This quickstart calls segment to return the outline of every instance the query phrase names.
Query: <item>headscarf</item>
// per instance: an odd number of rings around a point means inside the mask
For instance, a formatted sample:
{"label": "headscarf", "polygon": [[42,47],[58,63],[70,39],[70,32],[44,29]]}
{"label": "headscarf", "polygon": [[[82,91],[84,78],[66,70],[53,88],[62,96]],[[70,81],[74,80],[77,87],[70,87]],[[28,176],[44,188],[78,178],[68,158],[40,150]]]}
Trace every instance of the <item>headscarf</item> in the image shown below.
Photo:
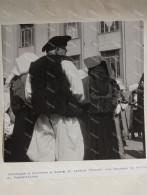
{"label": "headscarf", "polygon": [[114,72],[110,65],[109,65],[104,57],[100,56],[91,56],[93,57],[89,57],[85,59],[84,58],[84,62],[87,68],[90,69],[101,64],[102,61],[105,61],[106,63],[108,73],[110,78],[115,80]]}
{"label": "headscarf", "polygon": [[27,73],[29,70],[31,62],[32,62],[38,59],[38,56],[33,53],[25,53],[23,54],[17,58],[16,59],[16,65],[12,70],[11,72],[15,75],[19,76],[20,75]]}
{"label": "headscarf", "polygon": [[21,55],[17,58],[16,59],[16,66],[12,69],[10,74],[9,75],[6,80],[6,83],[9,84],[12,79],[15,75],[19,76],[23,74],[28,73],[31,62],[32,62],[38,59],[38,56],[33,53],[25,53]]}

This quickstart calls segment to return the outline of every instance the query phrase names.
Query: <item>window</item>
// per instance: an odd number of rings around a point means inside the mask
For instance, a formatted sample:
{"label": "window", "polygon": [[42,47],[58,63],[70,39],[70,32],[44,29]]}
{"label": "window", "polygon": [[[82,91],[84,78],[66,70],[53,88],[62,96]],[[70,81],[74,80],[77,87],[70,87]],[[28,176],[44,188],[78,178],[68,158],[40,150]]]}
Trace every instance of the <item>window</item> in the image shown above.
{"label": "window", "polygon": [[20,47],[28,47],[33,45],[34,43],[34,28],[33,24],[20,24]]}
{"label": "window", "polygon": [[79,37],[79,23],[66,23],[65,26],[65,35],[68,35],[72,37],[72,39],[80,38]]}
{"label": "window", "polygon": [[105,51],[101,52],[101,55],[106,59],[108,63],[111,67],[113,70],[115,74],[115,77],[121,77],[120,65],[119,54],[119,50],[112,50],[108,51]]}
{"label": "window", "polygon": [[104,34],[102,33],[114,32],[120,29],[119,26],[119,22],[117,21],[101,21],[101,33]]}
{"label": "window", "polygon": [[73,55],[75,56],[70,56],[70,58],[75,65],[77,69],[80,69],[80,55]]}

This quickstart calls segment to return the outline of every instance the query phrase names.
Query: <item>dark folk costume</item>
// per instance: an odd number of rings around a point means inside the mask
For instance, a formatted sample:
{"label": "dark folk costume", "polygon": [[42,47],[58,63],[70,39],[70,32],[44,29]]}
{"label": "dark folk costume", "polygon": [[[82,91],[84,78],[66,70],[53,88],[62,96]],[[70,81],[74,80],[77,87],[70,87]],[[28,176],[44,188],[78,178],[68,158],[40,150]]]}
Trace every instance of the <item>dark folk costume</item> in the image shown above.
{"label": "dark folk costume", "polygon": [[137,113],[138,115],[136,117],[136,121],[138,122],[139,128],[138,127],[139,132],[144,133],[144,74],[143,74],[139,82],[139,85],[137,91]]}
{"label": "dark folk costume", "polygon": [[[118,143],[113,113],[116,107],[117,103],[117,94],[116,85],[117,85],[115,81],[109,77],[110,70],[107,65],[105,61],[101,61],[100,63],[95,64],[95,66],[91,67],[90,62],[88,59],[88,63],[89,64],[85,63],[89,69],[88,76],[89,74],[89,84],[90,104],[88,110],[87,108],[87,113],[89,118],[88,123],[88,128],[90,128],[89,132],[90,134],[89,138],[90,140],[90,149],[89,156],[85,159],[94,160],[114,159],[118,159],[120,158],[118,148]],[[91,63],[96,63],[97,61],[96,56],[93,61],[93,57],[91,60]]]}
{"label": "dark folk costume", "polygon": [[70,84],[65,73],[62,68],[61,62],[64,61],[68,61],[66,62],[72,63],[67,57],[63,56],[53,55],[49,55],[51,56],[44,56],[39,59],[31,64],[30,70],[29,73],[31,77],[32,96],[31,101],[32,105],[34,108],[36,113],[40,114],[46,114],[49,118],[50,114],[57,114],[66,116],[70,117],[71,116],[78,116],[82,112],[80,104],[77,102],[76,97],[72,95],[72,91],[70,89]]}
{"label": "dark folk costume", "polygon": [[13,112],[15,116],[15,119],[13,132],[11,140],[11,150],[10,161],[13,162],[25,162],[30,161],[26,155],[26,152],[29,146],[31,139],[33,131],[34,124],[36,120],[37,116],[34,113],[31,106],[25,100],[25,83],[27,74],[23,74],[25,75],[17,76],[13,76],[15,77],[11,80],[10,87],[10,95],[11,107]]}
{"label": "dark folk costume", "polygon": [[[40,114],[35,124],[33,136],[27,154],[32,161],[45,161],[78,160],[83,160],[84,154],[84,148],[83,137],[81,131],[80,125],[77,117],[83,113],[82,108],[80,104],[84,99],[84,92],[82,82],[78,74],[77,70],[75,66],[68,58],[64,56],[54,55],[47,55],[34,62],[31,64],[29,74],[30,74],[32,91],[31,98],[31,102],[36,113]],[[63,40],[60,41],[56,43],[56,38],[60,40],[60,37],[50,39],[54,42],[50,43],[50,42],[43,47],[43,51],[47,50],[54,49],[55,45],[60,46],[57,44],[63,44]],[[65,41],[67,45],[68,40]]]}
{"label": "dark folk costume", "polygon": [[145,150],[145,133],[144,118],[144,74],[143,74],[139,82],[139,85],[137,91],[138,98],[137,99],[137,109],[135,119],[138,126],[138,129],[139,133],[142,133],[143,144],[144,154],[144,158],[146,153]]}
{"label": "dark folk costume", "polygon": [[[12,70],[10,75],[8,79],[10,83],[10,107],[12,110],[15,116],[14,126],[12,135],[10,141],[8,139],[9,145],[9,155],[5,155],[5,160],[11,162],[25,162],[30,161],[26,155],[27,150],[29,146],[32,136],[34,126],[37,116],[34,112],[31,105],[26,102],[25,95],[25,91],[26,79],[30,64],[29,63],[39,58],[34,54],[32,53],[24,53],[16,59],[16,65]],[[5,152],[7,149],[7,141],[5,141]]]}
{"label": "dark folk costume", "polygon": [[13,113],[10,107],[10,94],[8,90],[7,86],[3,86],[5,87],[4,90],[4,98],[5,102],[4,109],[5,107],[4,120],[4,160],[5,162],[9,162],[11,159],[11,141],[12,143],[11,135],[13,134],[14,122],[14,118],[15,118]]}

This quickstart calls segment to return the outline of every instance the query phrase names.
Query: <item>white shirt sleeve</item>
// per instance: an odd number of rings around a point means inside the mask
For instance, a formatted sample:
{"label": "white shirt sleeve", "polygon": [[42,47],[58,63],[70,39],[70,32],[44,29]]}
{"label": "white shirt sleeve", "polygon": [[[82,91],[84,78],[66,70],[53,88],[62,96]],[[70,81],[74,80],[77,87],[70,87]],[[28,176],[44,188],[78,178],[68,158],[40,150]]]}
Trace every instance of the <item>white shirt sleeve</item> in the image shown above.
{"label": "white shirt sleeve", "polygon": [[31,87],[31,83],[30,79],[31,79],[30,75],[28,74],[26,79],[25,90],[25,95],[26,101],[30,103],[31,101],[32,91]]}
{"label": "white shirt sleeve", "polygon": [[77,69],[73,63],[71,61],[63,60],[61,64],[62,66],[62,68],[66,75],[71,87],[70,88],[71,91],[74,96],[75,94],[75,96],[79,102],[83,102],[85,98],[84,95],[84,90],[82,81],[80,77]]}
{"label": "white shirt sleeve", "polygon": [[5,114],[5,124],[4,133],[7,135],[12,135],[13,133],[14,124],[11,124],[9,115],[6,113]]}

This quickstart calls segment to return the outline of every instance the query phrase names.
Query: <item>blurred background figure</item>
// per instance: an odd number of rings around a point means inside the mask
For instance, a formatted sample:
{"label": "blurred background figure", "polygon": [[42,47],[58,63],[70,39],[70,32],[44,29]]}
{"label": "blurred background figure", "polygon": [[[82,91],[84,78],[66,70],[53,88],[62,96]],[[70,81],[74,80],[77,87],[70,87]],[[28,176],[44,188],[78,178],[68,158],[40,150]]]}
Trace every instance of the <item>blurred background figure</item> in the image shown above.
{"label": "blurred background figure", "polygon": [[133,90],[130,94],[129,99],[130,112],[129,123],[129,139],[134,139],[135,137],[135,133],[139,131],[138,130],[135,118],[137,113],[137,90]]}
{"label": "blurred background figure", "polygon": [[130,111],[129,129],[129,139],[136,140],[141,140],[143,142],[143,146],[144,158],[145,156],[145,136],[144,119],[144,74],[142,74],[141,78],[138,85],[137,89],[133,90],[130,95],[129,99]]}
{"label": "blurred background figure", "polygon": [[144,119],[144,73],[143,73],[141,78],[139,82],[139,84],[137,90],[137,112],[136,119],[138,126],[138,131],[139,137],[140,135],[143,141],[144,156],[146,154],[145,149],[145,134]]}
{"label": "blurred background figure", "polygon": [[126,158],[124,146],[126,146],[126,141],[128,138],[128,126],[127,122],[126,109],[128,105],[128,103],[125,96],[125,88],[117,79],[118,86],[119,84],[118,91],[119,91],[118,94],[118,102],[117,107],[114,114],[114,118],[116,127],[117,136],[118,140],[119,148],[120,157],[123,159],[125,159]]}
{"label": "blurred background figure", "polygon": [[[25,97],[25,88],[26,80],[31,62],[39,58],[34,54],[32,53],[24,53],[16,59],[16,66],[14,67],[6,80],[6,84],[7,94],[6,96],[9,101],[9,106],[15,116],[15,120],[13,120],[13,127],[11,124],[11,133],[10,131],[10,121],[8,119],[8,115],[6,115],[7,130],[8,131],[8,127],[9,129],[9,134],[7,133],[5,137],[7,139],[8,137],[11,134],[11,142],[5,141],[5,148],[6,152],[8,149],[10,155],[7,155],[5,151],[5,155],[4,157],[5,161],[14,162],[24,162],[29,161],[29,160],[26,155],[26,151],[30,143],[33,130],[34,121],[36,120],[36,116],[33,113],[32,107],[26,102]],[[5,102],[7,102],[6,99]]]}
{"label": "blurred background figure", "polygon": [[13,132],[15,117],[11,109],[10,104],[10,96],[9,89],[8,85],[5,84],[6,79],[4,76],[4,103],[5,101],[4,108],[4,143],[5,147],[4,151],[5,161],[8,162],[11,158],[11,143],[12,141],[11,137],[13,133]]}

